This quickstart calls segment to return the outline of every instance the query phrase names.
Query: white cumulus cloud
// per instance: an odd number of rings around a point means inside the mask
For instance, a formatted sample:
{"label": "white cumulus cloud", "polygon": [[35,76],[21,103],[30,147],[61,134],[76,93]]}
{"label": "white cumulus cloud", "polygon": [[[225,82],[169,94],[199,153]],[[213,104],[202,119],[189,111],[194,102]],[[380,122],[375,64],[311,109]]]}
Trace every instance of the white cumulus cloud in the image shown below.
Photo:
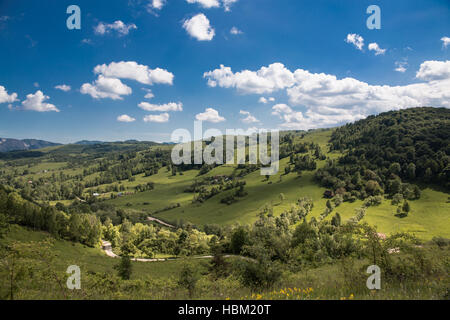
{"label": "white cumulus cloud", "polygon": [[253,116],[250,112],[242,110],[240,110],[240,114],[246,116],[242,121],[243,122],[247,124],[254,123],[256,123],[261,122]]}
{"label": "white cumulus cloud", "polygon": [[105,23],[101,22],[95,27],[94,28],[94,32],[99,35],[104,35],[111,32],[112,31],[116,31],[120,36],[124,36],[129,34],[130,30],[137,29],[136,25],[132,23],[130,24],[126,24],[123,22],[119,20],[116,21],[110,24]]}
{"label": "white cumulus cloud", "polygon": [[274,102],[275,100],[275,98],[273,97],[266,98],[264,97],[260,97],[259,101],[258,99],[259,103],[266,104],[269,102]]}
{"label": "white cumulus cloud", "polygon": [[230,67],[226,67],[222,65],[218,69],[204,73],[204,78],[208,79],[208,84],[210,87],[214,87],[218,86],[226,88],[234,88],[243,93],[251,93],[260,94],[269,93],[292,86],[294,83],[294,74],[286,68],[282,63],[274,63],[255,72],[247,70],[244,70],[240,72],[233,73]]}
{"label": "white cumulus cloud", "polygon": [[402,73],[406,72],[408,64],[406,61],[396,61],[395,64],[396,68],[394,70],[398,72]]}
{"label": "white cumulus cloud", "polygon": [[147,102],[142,102],[137,105],[142,109],[148,111],[171,112],[169,111],[171,111],[175,112],[184,110],[183,109],[183,105],[181,102],[177,103],[172,102],[170,103],[158,105],[156,104],[151,104]]}
{"label": "white cumulus cloud", "polygon": [[384,55],[386,51],[386,49],[381,49],[377,43],[371,43],[368,45],[368,49],[371,51],[375,51],[375,55]]}
{"label": "white cumulus cloud", "polygon": [[61,90],[62,91],[67,92],[71,90],[71,86],[64,84],[60,85],[55,86],[55,89]]}
{"label": "white cumulus cloud", "polygon": [[136,119],[132,117],[131,117],[128,115],[125,114],[117,117],[117,121],[120,122],[130,123],[135,121]]}
{"label": "white cumulus cloud", "polygon": [[149,5],[149,7],[157,10],[161,10],[165,4],[167,2],[164,0],[150,0]]}
{"label": "white cumulus cloud", "polygon": [[215,30],[211,27],[210,22],[207,17],[203,14],[198,14],[193,17],[184,21],[183,27],[187,32],[190,36],[200,41],[210,41],[214,38],[215,34]]}
{"label": "white cumulus cloud", "polygon": [[0,85],[0,103],[11,103],[17,101],[17,93],[13,93],[9,94],[8,93],[5,87]]}
{"label": "white cumulus cloud", "polygon": [[114,100],[121,100],[124,98],[121,96],[129,95],[132,93],[132,89],[126,85],[122,83],[120,79],[114,78],[109,78],[102,75],[99,75],[98,79],[92,84],[88,83],[83,84],[80,90],[81,94],[87,94],[95,99],[99,99],[108,98]]}
{"label": "white cumulus cloud", "polygon": [[218,111],[212,108],[207,108],[204,113],[197,114],[196,116],[196,120],[201,121],[205,121],[209,122],[216,123],[222,122],[226,120],[224,117],[220,116]]}
{"label": "white cumulus cloud", "polygon": [[146,99],[151,99],[155,97],[155,96],[151,90],[149,89],[144,88],[143,90],[147,92],[144,97]]}
{"label": "white cumulus cloud", "polygon": [[232,27],[230,31],[231,34],[236,35],[243,34],[243,32],[236,27]]}
{"label": "white cumulus cloud", "polygon": [[186,0],[188,3],[192,4],[197,3],[204,8],[215,8],[220,7],[220,2],[217,0]]}
{"label": "white cumulus cloud", "polygon": [[59,112],[59,110],[55,105],[48,103],[44,102],[44,101],[49,99],[49,97],[45,95],[44,95],[42,91],[38,90],[35,94],[28,94],[26,97],[26,101],[25,99],[22,103],[22,109],[25,110],[29,111],[46,112],[54,111],[55,112]]}
{"label": "white cumulus cloud", "polygon": [[168,113],[162,113],[164,114],[156,115],[148,115],[143,118],[144,122],[150,122],[161,123],[165,123],[169,121],[170,117]]}
{"label": "white cumulus cloud", "polygon": [[423,80],[441,80],[450,78],[450,60],[445,61],[426,61],[422,63],[419,70],[416,74],[416,78]]}
{"label": "white cumulus cloud", "polygon": [[105,64],[101,65],[97,65],[94,69],[94,73],[103,75],[106,77],[124,79],[129,79],[137,81],[143,84],[151,85],[156,84],[165,84],[172,85],[173,83],[174,75],[170,72],[166,70],[160,68],[152,69],[145,65],[141,65],[134,61],[121,61],[119,62],[112,62],[108,65]]}
{"label": "white cumulus cloud", "polygon": [[443,47],[446,48],[447,48],[448,45],[450,45],[450,37],[444,36],[446,37],[442,37],[441,40],[443,43]]}
{"label": "white cumulus cloud", "polygon": [[231,6],[235,3],[239,1],[237,0],[186,0],[188,3],[193,4],[197,3],[198,4],[205,9],[216,8],[223,6],[224,10],[227,12],[231,11]]}
{"label": "white cumulus cloud", "polygon": [[[334,75],[322,73],[313,73],[303,69],[292,71],[285,68],[282,64],[278,63],[253,71],[246,70],[234,73],[230,68],[223,66],[219,69],[205,73],[209,86],[213,87],[218,86],[226,88],[233,88],[244,94],[257,94],[285,90],[288,97],[290,106],[277,104],[272,110],[274,115],[280,117],[284,122],[283,127],[305,129],[326,126],[333,126],[357,120],[372,114],[388,111],[421,106],[450,107],[450,61],[425,61],[420,67],[416,77],[424,82],[400,86],[374,85],[349,77],[339,79]],[[296,112],[291,106],[298,106],[304,108],[305,112]],[[259,102],[268,103],[266,97]]]}
{"label": "white cumulus cloud", "polygon": [[231,6],[235,3],[239,1],[237,0],[223,0],[223,5],[226,12],[232,11],[231,10]]}
{"label": "white cumulus cloud", "polygon": [[354,45],[358,50],[362,50],[364,45],[364,38],[361,36],[357,34],[348,34],[346,40],[345,40],[346,42]]}

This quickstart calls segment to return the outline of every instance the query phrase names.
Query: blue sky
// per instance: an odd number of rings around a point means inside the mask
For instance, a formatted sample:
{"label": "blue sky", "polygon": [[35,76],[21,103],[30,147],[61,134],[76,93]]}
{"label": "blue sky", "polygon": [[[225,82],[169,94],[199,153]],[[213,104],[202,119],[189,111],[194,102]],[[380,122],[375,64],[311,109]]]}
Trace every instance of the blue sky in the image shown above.
{"label": "blue sky", "polygon": [[[251,128],[305,129],[335,126],[387,110],[426,105],[450,108],[450,2],[446,0],[395,1],[355,0],[336,1],[250,0],[194,0],[64,1],[0,0],[0,137],[19,138],[35,138],[64,143],[85,139],[110,141],[131,139],[161,141],[170,141],[170,133],[179,127],[192,131],[194,119],[204,120],[204,128]],[[66,8],[73,3],[81,8],[81,30],[68,30]],[[381,10],[381,30],[369,30],[366,25],[368,5],[378,5]]]}

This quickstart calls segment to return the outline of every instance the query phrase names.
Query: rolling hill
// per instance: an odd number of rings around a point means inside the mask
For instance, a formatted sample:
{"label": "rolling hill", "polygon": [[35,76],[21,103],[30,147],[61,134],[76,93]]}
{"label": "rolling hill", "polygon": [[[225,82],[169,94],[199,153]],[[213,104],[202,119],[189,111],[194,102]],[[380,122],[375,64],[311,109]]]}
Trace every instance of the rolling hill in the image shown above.
{"label": "rolling hill", "polygon": [[[448,109],[418,108],[380,114],[339,128],[283,132],[280,136],[280,171],[274,176],[262,176],[257,165],[172,165],[170,144],[131,141],[96,144],[51,146],[35,151],[10,152],[11,156],[0,158],[0,238],[23,254],[19,264],[32,266],[39,274],[49,272],[45,259],[52,259],[51,272],[64,279],[68,264],[78,264],[82,269],[85,291],[68,293],[74,299],[99,298],[173,299],[192,297],[180,289],[179,275],[201,270],[198,297],[216,299],[233,298],[252,299],[255,288],[244,277],[255,270],[254,260],[258,262],[256,282],[264,297],[278,299],[286,297],[267,290],[266,281],[281,288],[308,286],[315,290],[306,297],[339,299],[351,295],[363,299],[374,298],[365,286],[366,268],[375,253],[388,272],[382,277],[391,277],[377,298],[444,298],[449,283],[441,280],[448,272],[447,256],[450,233],[450,205],[448,188],[450,123]],[[176,257],[181,259],[151,264],[132,262],[133,273],[129,280],[114,275],[119,259],[108,258],[100,248],[101,239],[109,241],[118,256],[125,254],[135,258]],[[17,291],[18,298],[65,298],[58,287],[58,281],[44,282],[35,276],[33,280],[21,281]],[[401,246],[404,251],[389,259],[391,249]],[[149,216],[170,223],[174,228],[152,221]],[[0,294],[11,292],[4,280]],[[224,262],[216,252],[222,252],[231,258]],[[423,287],[424,276],[435,288]],[[0,278],[6,279],[6,273],[0,271]],[[355,278],[340,277],[343,272]],[[5,219],[10,223],[9,232],[5,226]],[[199,256],[208,256],[201,262]],[[367,234],[376,235],[368,240]]]}
{"label": "rolling hill", "polygon": [[32,139],[22,139],[24,140],[5,138],[0,138],[0,152],[5,152],[23,150],[32,150],[39,149],[52,146],[57,146],[61,144],[40,140]]}

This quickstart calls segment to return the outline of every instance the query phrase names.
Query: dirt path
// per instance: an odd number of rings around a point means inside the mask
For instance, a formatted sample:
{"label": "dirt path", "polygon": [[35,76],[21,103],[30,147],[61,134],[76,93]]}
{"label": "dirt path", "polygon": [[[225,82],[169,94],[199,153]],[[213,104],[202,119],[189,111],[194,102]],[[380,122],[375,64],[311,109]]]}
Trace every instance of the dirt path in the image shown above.
{"label": "dirt path", "polygon": [[[105,253],[108,257],[115,258],[121,258],[113,252],[111,243],[109,241],[101,240],[102,242],[102,248]],[[140,262],[161,262],[177,260],[180,258],[153,259],[132,258],[131,260],[133,261]],[[223,257],[228,258],[233,257],[237,257],[244,260],[250,261],[254,261],[256,260],[247,257],[231,255],[226,255]],[[210,255],[206,256],[202,256],[194,257],[191,259],[211,259],[214,257]]]}
{"label": "dirt path", "polygon": [[156,218],[152,217],[149,216],[148,218],[147,216],[147,220],[150,221],[155,222],[164,226],[171,228],[175,228],[175,226],[171,225],[160,220]]}
{"label": "dirt path", "polygon": [[[115,258],[120,258],[119,256],[115,254],[112,250],[112,246],[110,242],[108,241],[102,240],[102,248],[108,257]],[[147,259],[133,258],[132,261],[145,262],[154,262],[170,260],[171,259]]]}
{"label": "dirt path", "polygon": [[111,243],[107,241],[101,240],[102,242],[102,248],[106,255],[112,258],[117,258],[120,257],[113,253],[112,248],[112,247]]}

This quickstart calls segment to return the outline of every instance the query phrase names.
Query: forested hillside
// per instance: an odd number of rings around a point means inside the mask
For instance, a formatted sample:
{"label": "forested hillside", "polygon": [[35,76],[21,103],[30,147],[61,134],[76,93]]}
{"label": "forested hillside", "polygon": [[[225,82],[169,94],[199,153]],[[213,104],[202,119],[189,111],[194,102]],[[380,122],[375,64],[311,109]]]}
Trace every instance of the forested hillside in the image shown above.
{"label": "forested hillside", "polygon": [[345,154],[335,161],[328,161],[325,167],[319,170],[316,175],[317,180],[325,187],[332,188],[335,193],[344,195],[344,198],[354,197],[363,199],[369,196],[386,194],[392,197],[396,195],[412,200],[420,198],[420,190],[418,186],[428,184],[439,185],[448,191],[450,187],[450,110],[442,108],[415,108],[384,113],[378,116],[371,116],[366,119],[339,128],[334,131],[330,140],[330,149]]}
{"label": "forested hillside", "polygon": [[[90,263],[83,276],[92,285],[82,293],[94,297],[160,297],[160,286],[151,279],[147,282],[145,267],[133,264],[140,270],[133,283],[129,281],[131,269],[110,280],[118,291],[102,291],[96,284],[112,276],[98,272],[116,264],[99,250],[102,239],[108,241],[125,266],[131,266],[131,259],[171,258],[178,264],[180,281],[167,280],[164,265],[156,267],[164,284],[171,283],[164,295],[183,297],[186,287],[189,298],[195,296],[196,281],[202,277],[202,297],[221,298],[225,294],[239,299],[249,292],[263,292],[267,298],[285,298],[270,290],[277,286],[304,285],[308,283],[318,291],[302,291],[297,298],[326,296],[336,298],[355,294],[370,299],[360,275],[365,273],[361,266],[375,263],[382,266],[388,289],[379,296],[448,298],[447,282],[438,280],[448,273],[448,266],[440,257],[448,255],[450,229],[448,192],[449,170],[449,111],[445,109],[419,108],[381,114],[337,129],[283,132],[280,136],[280,170],[275,176],[261,176],[259,165],[174,165],[170,158],[172,145],[132,141],[112,143],[56,146],[36,151],[3,153],[0,162],[0,236],[5,235],[2,261],[9,262],[22,247],[11,239],[46,231],[64,250],[63,255],[70,255],[71,261],[78,261],[73,247],[77,243],[97,261],[102,261],[102,268]],[[54,249],[44,244],[30,244],[33,253],[22,252],[19,261],[42,264],[37,256],[41,246],[47,248],[45,255],[54,254]],[[33,295],[25,276],[22,289],[0,286],[0,294],[22,293],[26,298]],[[202,275],[196,273],[197,268],[176,259],[209,259],[202,267]],[[422,289],[422,277],[437,283],[431,292]],[[332,279],[325,283],[320,278],[310,279],[308,269]],[[208,295],[203,292],[217,292],[217,280],[224,284],[221,293]],[[8,270],[0,269],[0,277],[6,277]],[[398,257],[392,255],[392,250],[402,250]],[[346,276],[337,279],[336,272]],[[58,261],[63,267],[67,261]],[[406,282],[410,289],[403,289]]]}

